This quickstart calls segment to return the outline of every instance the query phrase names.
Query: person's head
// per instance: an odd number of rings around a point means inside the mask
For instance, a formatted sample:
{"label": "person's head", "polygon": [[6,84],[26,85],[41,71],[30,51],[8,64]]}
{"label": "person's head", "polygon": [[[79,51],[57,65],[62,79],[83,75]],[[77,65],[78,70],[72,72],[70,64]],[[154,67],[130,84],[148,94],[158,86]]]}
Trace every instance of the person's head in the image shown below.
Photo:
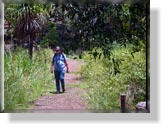
{"label": "person's head", "polygon": [[53,49],[54,53],[58,54],[61,53],[61,48],[59,46],[55,46],[57,47]]}

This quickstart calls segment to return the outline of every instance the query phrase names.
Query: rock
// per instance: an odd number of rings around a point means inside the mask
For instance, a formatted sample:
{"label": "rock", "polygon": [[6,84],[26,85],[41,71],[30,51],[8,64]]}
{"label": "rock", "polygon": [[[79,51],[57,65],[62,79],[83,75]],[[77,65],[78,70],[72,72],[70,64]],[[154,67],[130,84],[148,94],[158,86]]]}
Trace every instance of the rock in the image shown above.
{"label": "rock", "polygon": [[[142,96],[145,96],[146,92],[142,89],[143,88],[138,85],[129,85],[128,88],[128,90],[126,94],[127,94],[126,99],[126,105],[128,109],[133,110],[134,109],[133,104],[135,100],[140,100],[140,102],[143,102],[144,101],[144,97]],[[146,107],[146,104],[145,105]]]}
{"label": "rock", "polygon": [[146,110],[146,102],[138,102],[136,106],[137,109]]}

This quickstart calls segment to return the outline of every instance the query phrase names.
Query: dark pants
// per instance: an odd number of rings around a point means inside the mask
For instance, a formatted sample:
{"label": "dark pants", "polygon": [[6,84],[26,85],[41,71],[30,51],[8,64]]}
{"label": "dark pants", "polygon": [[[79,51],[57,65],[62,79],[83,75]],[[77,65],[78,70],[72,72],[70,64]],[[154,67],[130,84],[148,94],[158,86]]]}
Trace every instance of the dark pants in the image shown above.
{"label": "dark pants", "polygon": [[60,92],[60,84],[61,82],[62,91],[65,91],[65,85],[64,78],[65,72],[63,71],[54,71],[55,78],[56,82],[56,88],[57,92]]}

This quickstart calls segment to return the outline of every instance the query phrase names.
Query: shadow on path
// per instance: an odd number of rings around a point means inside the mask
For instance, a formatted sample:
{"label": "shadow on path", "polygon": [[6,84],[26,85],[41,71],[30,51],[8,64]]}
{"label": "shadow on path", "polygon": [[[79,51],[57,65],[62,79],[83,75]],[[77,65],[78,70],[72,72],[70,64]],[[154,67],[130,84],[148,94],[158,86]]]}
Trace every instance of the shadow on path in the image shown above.
{"label": "shadow on path", "polygon": [[[85,90],[79,87],[77,87],[80,81],[80,76],[78,73],[80,70],[82,64],[83,64],[82,62],[71,59],[68,59],[67,58],[70,71],[68,74],[67,72],[65,76],[66,89],[65,93],[56,94],[56,92],[54,91],[50,91],[51,94],[46,96],[43,96],[36,100],[34,103],[35,107],[34,105],[33,109],[53,109],[62,110],[66,109],[69,110],[73,109],[78,110],[87,109],[87,104],[86,100],[81,96],[84,96],[86,94]],[[75,87],[68,87],[68,85],[72,85]]]}

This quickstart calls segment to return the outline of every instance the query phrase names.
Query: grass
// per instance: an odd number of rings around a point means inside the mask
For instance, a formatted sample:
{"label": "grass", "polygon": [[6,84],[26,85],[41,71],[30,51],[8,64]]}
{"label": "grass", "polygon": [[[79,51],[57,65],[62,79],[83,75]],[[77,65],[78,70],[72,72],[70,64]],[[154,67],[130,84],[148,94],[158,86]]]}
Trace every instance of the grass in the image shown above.
{"label": "grass", "polygon": [[42,95],[48,94],[50,90],[51,91],[55,90],[54,82],[54,78],[53,75],[51,75],[49,70],[50,64],[52,57],[53,54],[51,50],[47,49],[41,50],[34,53],[32,61],[31,59],[30,61],[29,56],[27,50],[24,50],[20,48],[18,48],[18,49],[11,53],[6,54],[5,57],[5,110],[21,109],[25,109],[29,107],[31,103],[32,102],[37,98]]}
{"label": "grass", "polygon": [[[132,48],[131,46],[124,47],[122,46],[117,46],[113,48],[111,57],[108,59],[101,56],[101,58],[94,59],[92,55],[91,55],[86,52],[84,53],[83,58],[86,63],[87,64],[83,66],[81,70],[81,75],[84,79],[86,83],[86,84],[81,85],[87,89],[87,97],[91,109],[100,110],[115,110],[120,108],[120,94],[123,93],[128,93],[128,91],[132,92],[132,96],[133,94],[135,99],[131,100],[132,97],[128,96],[131,101],[127,101],[127,103],[131,109],[134,109],[137,102],[146,100],[145,99],[144,95],[145,97],[146,77],[146,59],[145,52],[141,50],[142,51],[136,52],[132,55],[131,56]],[[114,73],[117,66],[120,72],[115,75]],[[119,61],[118,65],[113,64],[118,61]],[[114,63],[113,61],[113,56],[114,58]]]}
{"label": "grass", "polygon": [[[126,93],[128,90],[128,88],[137,88],[141,91],[145,91],[146,79],[146,63],[145,52],[141,51],[134,53],[134,58],[131,54],[132,47],[118,47],[113,48],[112,52],[116,61],[121,60],[121,63],[119,63],[119,68],[120,72],[116,75],[112,73],[114,73],[114,66],[112,60],[112,56],[110,60],[103,57],[95,59],[89,54],[85,52],[83,59],[86,63],[82,66],[81,71],[73,74],[81,74],[83,80],[78,84],[67,84],[67,87],[79,87],[84,89],[88,92],[84,97],[88,100],[88,104],[90,109],[112,110],[116,110],[120,107],[120,103],[119,98],[120,93]],[[51,50],[47,49],[43,49],[35,52],[32,60],[30,60],[27,50],[21,49],[19,48],[13,52],[5,55],[5,110],[20,109],[25,109],[29,108],[34,100],[43,95],[50,95],[50,91],[55,91],[54,81],[54,77],[50,73],[49,69],[51,61],[53,54]],[[136,92],[138,97],[133,100],[131,104],[132,105],[144,100],[144,93],[140,93]]]}

